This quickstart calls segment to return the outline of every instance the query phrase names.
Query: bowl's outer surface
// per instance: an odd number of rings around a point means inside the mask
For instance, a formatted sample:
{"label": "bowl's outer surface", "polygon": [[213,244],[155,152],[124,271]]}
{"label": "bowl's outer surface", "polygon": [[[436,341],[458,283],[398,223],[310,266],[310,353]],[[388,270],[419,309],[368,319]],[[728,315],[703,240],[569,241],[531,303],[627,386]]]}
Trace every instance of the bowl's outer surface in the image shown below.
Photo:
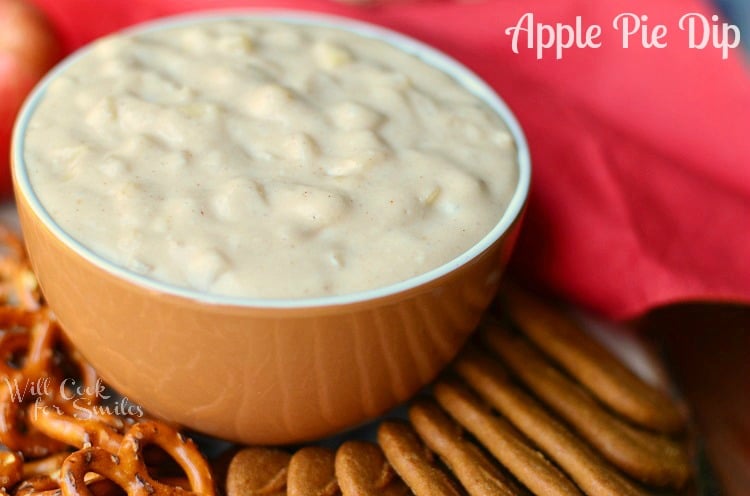
{"label": "bowl's outer surface", "polygon": [[272,309],[213,305],[155,291],[130,283],[96,266],[59,240],[31,209],[28,200],[17,190],[18,210],[31,261],[45,296],[72,342],[114,388],[152,413],[208,434],[245,443],[281,444],[308,440],[328,435],[372,418],[403,401],[433,379],[464,343],[493,297],[517,235],[520,219],[496,242],[473,261],[423,287],[371,301],[312,309]]}

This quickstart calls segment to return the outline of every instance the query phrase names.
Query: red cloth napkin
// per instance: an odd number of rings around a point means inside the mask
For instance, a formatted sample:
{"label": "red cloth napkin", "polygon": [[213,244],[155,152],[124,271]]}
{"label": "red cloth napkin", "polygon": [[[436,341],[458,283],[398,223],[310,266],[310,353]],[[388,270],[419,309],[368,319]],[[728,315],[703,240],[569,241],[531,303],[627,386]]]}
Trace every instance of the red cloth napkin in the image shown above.
{"label": "red cloth napkin", "polygon": [[[660,304],[696,299],[750,301],[750,71],[738,48],[724,61],[720,49],[688,50],[686,33],[678,29],[678,19],[688,12],[715,13],[700,0],[624,1],[539,0],[520,2],[512,0],[387,2],[375,8],[340,5],[324,0],[107,0],[36,0],[58,26],[69,50],[109,32],[140,21],[190,10],[247,7],[281,7],[320,11],[358,18],[396,29],[431,44],[461,60],[496,88],[516,113],[527,134],[532,153],[533,182],[527,219],[513,269],[578,303],[615,318],[633,317]],[[505,30],[530,11],[538,22],[573,24],[579,14],[585,23],[602,25],[602,48],[570,49],[557,61],[551,51],[540,61],[521,36],[520,53],[515,55]],[[648,25],[667,24],[667,49],[644,49],[636,36],[626,50],[611,23],[616,15],[625,12],[649,15]]]}

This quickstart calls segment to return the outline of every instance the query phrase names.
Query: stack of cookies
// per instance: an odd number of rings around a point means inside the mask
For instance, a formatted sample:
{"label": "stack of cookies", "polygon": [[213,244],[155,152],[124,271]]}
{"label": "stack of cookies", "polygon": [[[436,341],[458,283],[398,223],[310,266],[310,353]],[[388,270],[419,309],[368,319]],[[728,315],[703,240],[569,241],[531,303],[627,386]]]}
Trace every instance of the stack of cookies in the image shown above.
{"label": "stack of cookies", "polygon": [[271,448],[245,448],[232,457],[226,475],[227,496],[268,495],[483,495],[605,495],[684,494],[693,475],[686,436],[686,411],[663,391],[644,382],[566,314],[517,289],[509,289],[500,296],[502,312],[482,325],[475,340],[465,348],[444,376],[433,385],[431,396],[414,400],[409,409],[408,420],[384,420],[378,426],[377,443],[347,441],[335,451],[319,447],[305,447],[293,453]]}

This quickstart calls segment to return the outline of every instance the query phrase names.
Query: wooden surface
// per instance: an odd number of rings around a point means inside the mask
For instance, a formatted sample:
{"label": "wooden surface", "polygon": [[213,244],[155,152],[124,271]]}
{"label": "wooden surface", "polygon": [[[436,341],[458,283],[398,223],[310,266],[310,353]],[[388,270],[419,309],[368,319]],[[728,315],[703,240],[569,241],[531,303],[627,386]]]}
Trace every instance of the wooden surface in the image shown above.
{"label": "wooden surface", "polygon": [[692,407],[700,435],[704,440],[707,455],[715,476],[726,496],[750,496],[750,307],[723,305],[691,304],[666,307],[651,313],[641,324],[648,336],[652,336],[659,344],[675,381]]}

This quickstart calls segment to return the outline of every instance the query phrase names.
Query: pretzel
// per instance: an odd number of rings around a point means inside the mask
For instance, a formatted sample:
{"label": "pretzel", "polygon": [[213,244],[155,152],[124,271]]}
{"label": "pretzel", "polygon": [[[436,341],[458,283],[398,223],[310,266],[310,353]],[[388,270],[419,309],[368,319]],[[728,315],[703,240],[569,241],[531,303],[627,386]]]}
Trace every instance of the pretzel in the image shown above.
{"label": "pretzel", "polygon": [[[8,329],[0,337],[0,356],[7,357],[15,355],[22,351],[26,351],[21,368],[10,367],[6,362],[0,362],[0,372],[13,377],[22,377],[32,381],[53,375],[62,377],[61,370],[55,370],[62,366],[72,367],[81,379],[83,396],[91,404],[97,403],[96,386],[100,379],[94,368],[83,358],[62,333],[57,322],[46,307],[36,311],[30,311],[12,307],[0,307],[0,328]],[[62,357],[56,357],[56,351],[59,347]]]}
{"label": "pretzel", "polygon": [[[20,451],[29,459],[43,457],[62,450],[69,442],[65,439],[54,439],[39,430],[31,421],[39,416],[39,407],[51,408],[72,414],[76,413],[73,392],[64,388],[63,367],[75,370],[82,380],[83,399],[90,405],[98,404],[96,389],[99,379],[97,373],[72,347],[63,336],[48,309],[44,308],[34,311],[0,305],[0,343],[0,374],[4,379],[0,385],[0,442],[11,449]],[[117,424],[120,420],[110,416],[91,414],[97,418]],[[34,402],[33,408],[25,405]]]}
{"label": "pretzel", "polygon": [[[45,406],[53,404],[57,407],[69,412],[74,410],[70,396],[63,397],[62,376],[55,358],[55,348],[60,342],[65,346],[58,327],[46,309],[34,312],[10,307],[0,307],[0,326],[6,330],[0,334],[0,372],[5,379],[0,386],[0,442],[11,449],[20,451],[28,458],[43,457],[63,449],[66,445],[45,435],[29,424],[29,419],[38,415],[35,402],[35,411],[30,414],[24,405],[42,399]],[[91,391],[98,377],[91,367],[78,355],[66,353],[69,362],[81,372],[87,391]],[[92,396],[88,401],[94,404],[97,399]]]}
{"label": "pretzel", "polygon": [[436,383],[433,389],[435,397],[443,408],[455,419],[474,435],[498,461],[510,471],[517,479],[534,493],[552,496],[581,496],[581,491],[537,450],[504,418],[494,415],[467,387],[456,380],[445,379]]}
{"label": "pretzel", "polygon": [[15,306],[27,310],[36,310],[40,308],[41,302],[41,296],[36,279],[30,268],[27,255],[22,242],[11,230],[4,226],[0,225],[0,246],[4,248],[0,260],[0,303]]}
{"label": "pretzel", "polygon": [[447,417],[434,401],[425,399],[413,403],[409,411],[409,417],[414,428],[430,450],[438,454],[471,496],[479,496],[489,494],[500,496],[512,496],[518,494],[518,487],[491,461],[480,450],[477,446],[464,438],[460,427]]}
{"label": "pretzel", "polygon": [[56,493],[59,494],[59,485],[57,480],[50,476],[34,476],[23,481],[14,492],[14,496],[54,496]]}
{"label": "pretzel", "polygon": [[608,460],[632,477],[654,486],[682,487],[691,474],[687,451],[679,443],[664,436],[633,427],[607,411],[586,391],[553,367],[545,357],[520,336],[514,335],[506,328],[494,322],[486,322],[482,329],[481,335],[483,342],[502,357],[509,369],[541,399],[567,422]]}
{"label": "pretzel", "polygon": [[[20,481],[22,481],[14,492],[14,496],[59,496],[59,482],[58,477],[61,466],[70,453],[69,451],[61,451],[44,458],[24,462],[21,455],[16,456],[20,466],[20,476],[0,485],[4,487],[11,487]],[[114,490],[114,486],[105,482],[101,477],[93,478],[89,477],[86,483],[92,486],[92,490],[96,496],[114,496],[118,493]]]}
{"label": "pretzel", "polygon": [[646,493],[629,481],[610,465],[599,457],[592,449],[551,416],[542,406],[511,382],[505,370],[499,363],[470,345],[461,354],[454,364],[454,368],[463,379],[489,403],[509,420],[567,473],[585,493],[606,496],[642,496]]}
{"label": "pretzel", "polygon": [[[51,439],[36,430],[25,428],[24,404],[36,399],[29,394],[28,389],[32,385],[39,389],[45,381],[53,392],[57,383],[49,373],[55,330],[46,319],[35,321],[28,332],[13,329],[0,334],[0,355],[5,359],[16,356],[22,351],[26,351],[26,358],[22,360],[21,369],[16,369],[0,360],[0,372],[5,380],[0,385],[0,443],[11,449],[22,452],[26,457],[33,458],[42,457],[63,449],[64,444]],[[0,311],[0,325],[6,326],[9,322],[8,316],[18,314],[12,319],[24,323],[32,318],[24,313]]]}
{"label": "pretzel", "polygon": [[[59,480],[60,469],[64,461],[70,454],[69,452],[62,452],[44,459],[24,464],[23,471],[23,482],[14,490],[14,496],[60,496],[61,492]],[[122,489],[111,481],[97,474],[90,473],[85,475],[85,483],[95,496],[122,496]],[[159,481],[175,486],[189,488],[189,482],[183,478],[160,478]]]}
{"label": "pretzel", "polygon": [[40,459],[23,463],[22,468],[22,482],[14,492],[15,496],[53,496],[52,492],[60,488],[59,487],[56,477],[59,473],[60,467],[64,459],[68,456],[69,452],[65,451]]}
{"label": "pretzel", "polygon": [[0,487],[10,487],[14,485],[23,478],[23,458],[18,453],[10,451],[0,451]]}
{"label": "pretzel", "polygon": [[502,294],[506,309],[512,319],[529,339],[577,380],[595,394],[599,400],[616,412],[635,423],[650,429],[670,433],[684,430],[686,423],[685,414],[666,394],[644,382],[618,360],[603,346],[582,330],[576,322],[563,313],[518,288],[505,288]]}
{"label": "pretzel", "polygon": [[118,422],[122,427],[126,424],[121,420],[115,417],[109,422],[91,419],[81,419],[66,415],[52,409],[42,412],[26,413],[31,426],[51,439],[79,449],[91,446],[99,447],[112,454],[117,454],[124,436],[112,426]]}
{"label": "pretzel", "polygon": [[[130,496],[160,496],[197,494],[205,496],[216,496],[212,476],[204,459],[193,442],[165,424],[153,421],[146,421],[132,426],[125,435],[116,454],[112,454],[99,447],[92,447],[79,450],[68,456],[62,465],[60,487],[64,496],[93,496],[92,492],[85,482],[86,474],[92,472],[100,475],[111,481],[124,490]],[[157,445],[170,455],[184,471],[188,479],[190,491],[158,481],[151,476],[144,461],[143,450],[149,444]]]}
{"label": "pretzel", "polygon": [[59,471],[60,468],[64,460],[70,453],[69,451],[62,451],[47,457],[30,461],[26,461],[23,465],[23,478],[24,480],[42,476],[49,476]]}
{"label": "pretzel", "polygon": [[[101,384],[101,379],[96,370],[85,359],[61,331],[57,333],[58,341],[64,360],[63,364],[75,369],[70,371],[76,375],[80,382],[80,386],[76,392],[81,394],[74,394],[74,391],[67,390],[66,398],[78,397],[83,400],[86,405],[93,406],[100,404],[101,400],[99,393],[99,388]],[[117,428],[123,428],[122,420],[113,415],[101,415],[94,412],[89,412],[91,417]],[[69,414],[73,414],[77,411],[73,406],[73,401],[64,401],[60,403],[63,411]],[[57,321],[53,324],[59,328]]]}
{"label": "pretzel", "polygon": [[64,449],[66,444],[50,438],[33,428],[20,427],[25,423],[24,406],[11,398],[9,389],[5,388],[0,391],[0,442],[12,450],[21,452],[25,456],[31,458],[37,458],[46,456]]}
{"label": "pretzel", "polygon": [[[39,476],[24,480],[14,492],[14,496],[61,496],[61,491],[58,479],[51,476]],[[122,492],[120,488],[110,481],[95,474],[87,475],[85,483],[89,491],[95,496],[122,496]]]}
{"label": "pretzel", "polygon": [[437,466],[430,451],[422,444],[414,431],[408,424],[397,421],[383,421],[378,430],[378,441],[389,462],[404,481],[417,496],[460,496],[461,493],[457,485],[449,475]]}
{"label": "pretzel", "polygon": [[[34,381],[49,375],[54,354],[54,348],[58,335],[58,328],[53,324],[47,311],[32,312],[12,307],[0,307],[0,329],[5,329],[0,335],[0,366],[0,373],[11,379],[21,377]],[[21,360],[20,369],[10,365],[7,360],[20,354],[24,350],[26,356]]]}

